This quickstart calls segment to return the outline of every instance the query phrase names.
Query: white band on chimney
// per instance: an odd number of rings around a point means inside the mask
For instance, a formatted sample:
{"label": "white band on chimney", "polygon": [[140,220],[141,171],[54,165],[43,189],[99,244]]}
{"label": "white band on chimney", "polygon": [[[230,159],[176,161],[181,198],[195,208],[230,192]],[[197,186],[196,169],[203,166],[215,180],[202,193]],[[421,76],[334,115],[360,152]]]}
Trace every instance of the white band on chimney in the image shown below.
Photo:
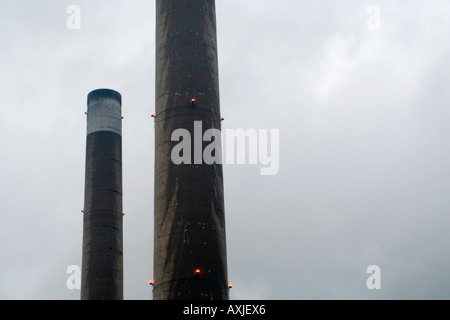
{"label": "white band on chimney", "polygon": [[108,97],[99,97],[94,99],[93,99],[88,102],[87,120],[87,135],[94,132],[101,131],[107,131],[114,132],[121,135],[122,124],[121,107],[121,103],[115,99]]}

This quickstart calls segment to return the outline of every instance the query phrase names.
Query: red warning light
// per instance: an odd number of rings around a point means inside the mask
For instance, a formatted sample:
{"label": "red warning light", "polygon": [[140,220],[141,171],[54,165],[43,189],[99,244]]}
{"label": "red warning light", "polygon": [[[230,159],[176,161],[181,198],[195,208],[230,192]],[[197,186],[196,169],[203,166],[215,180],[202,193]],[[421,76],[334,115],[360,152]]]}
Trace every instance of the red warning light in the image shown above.
{"label": "red warning light", "polygon": [[234,286],[230,283],[228,286],[229,289],[230,287],[230,289]]}
{"label": "red warning light", "polygon": [[196,275],[198,275],[202,272],[201,271],[200,269],[196,269],[195,272]]}
{"label": "red warning light", "polygon": [[221,121],[225,120],[225,119],[222,115],[221,120]]}
{"label": "red warning light", "polygon": [[154,280],[150,280],[149,282],[150,283],[148,284],[153,286],[155,283],[155,281]]}
{"label": "red warning light", "polygon": [[156,115],[157,114],[153,113],[152,112],[151,117],[155,117]]}
{"label": "red warning light", "polygon": [[195,105],[196,101],[196,99],[192,99],[191,102],[192,105]]}

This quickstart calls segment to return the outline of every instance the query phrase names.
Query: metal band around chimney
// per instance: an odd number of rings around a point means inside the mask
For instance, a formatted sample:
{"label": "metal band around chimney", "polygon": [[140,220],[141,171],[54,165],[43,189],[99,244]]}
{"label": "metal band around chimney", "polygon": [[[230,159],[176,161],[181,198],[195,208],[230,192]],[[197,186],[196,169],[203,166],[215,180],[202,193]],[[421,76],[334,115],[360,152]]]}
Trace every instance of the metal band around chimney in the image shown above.
{"label": "metal band around chimney", "polygon": [[107,131],[114,132],[120,135],[122,130],[121,99],[121,95],[116,91],[109,89],[98,89],[89,93],[88,98],[87,123],[87,135],[88,135],[94,132],[103,131]]}

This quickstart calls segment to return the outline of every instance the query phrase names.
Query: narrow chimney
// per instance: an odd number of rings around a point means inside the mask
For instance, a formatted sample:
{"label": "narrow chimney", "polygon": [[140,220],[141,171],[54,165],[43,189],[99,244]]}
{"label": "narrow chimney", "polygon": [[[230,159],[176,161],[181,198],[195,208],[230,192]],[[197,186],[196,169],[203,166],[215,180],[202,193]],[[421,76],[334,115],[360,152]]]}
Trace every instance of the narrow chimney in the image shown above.
{"label": "narrow chimney", "polygon": [[118,92],[107,89],[98,89],[89,93],[87,107],[87,133],[84,212],[83,227],[82,272],[81,300],[123,300],[123,255],[122,224],[123,217],[122,202],[122,152],[121,129],[122,125],[121,106],[121,96]]}

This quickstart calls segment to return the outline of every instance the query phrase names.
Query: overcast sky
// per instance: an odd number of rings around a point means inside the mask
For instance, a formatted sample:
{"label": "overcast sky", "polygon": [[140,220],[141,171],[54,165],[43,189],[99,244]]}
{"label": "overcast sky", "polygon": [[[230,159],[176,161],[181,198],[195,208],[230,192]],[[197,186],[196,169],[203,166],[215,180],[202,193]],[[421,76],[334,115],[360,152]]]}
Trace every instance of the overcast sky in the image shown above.
{"label": "overcast sky", "polygon": [[[221,110],[225,118],[224,129],[278,129],[280,133],[280,170],[275,176],[261,176],[258,165],[225,165],[224,171],[229,281],[233,283],[231,299],[450,299],[450,184],[450,75],[450,3],[446,0],[338,0],[217,0]],[[153,276],[153,237],[154,129],[151,114],[154,110],[154,82],[155,2],[150,0],[76,0],[70,1],[0,0],[0,169],[1,175],[0,192],[2,219],[0,226],[0,299],[80,299],[80,290],[66,288],[67,266],[81,265],[86,121],[85,117],[87,93],[98,88],[112,88],[123,95],[124,299],[152,299],[148,282]],[[366,268],[377,264],[381,270],[381,290],[368,290]],[[77,5],[81,10],[81,29],[68,29],[68,5]]]}

